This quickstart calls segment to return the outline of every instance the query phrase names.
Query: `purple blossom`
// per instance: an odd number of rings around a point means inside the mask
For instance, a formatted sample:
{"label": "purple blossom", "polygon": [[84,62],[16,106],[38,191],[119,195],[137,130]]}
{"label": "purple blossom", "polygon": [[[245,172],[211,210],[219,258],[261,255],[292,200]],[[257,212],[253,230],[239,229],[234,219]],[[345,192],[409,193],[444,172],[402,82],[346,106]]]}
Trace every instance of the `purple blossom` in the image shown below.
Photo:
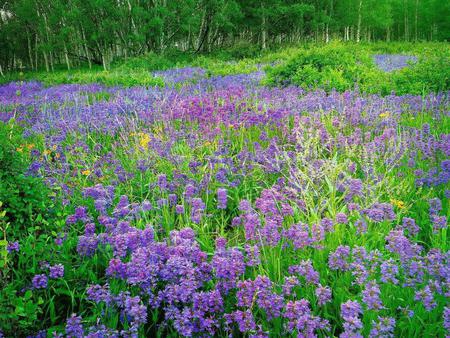
{"label": "purple blossom", "polygon": [[49,277],[54,279],[58,278],[62,278],[64,275],[64,265],[60,264],[57,264],[50,267]]}
{"label": "purple blossom", "polygon": [[308,300],[302,299],[298,301],[290,301],[286,304],[285,311],[283,316],[287,319],[287,331],[292,332],[297,331],[300,336],[307,337],[316,337],[316,330],[323,330],[328,328],[328,321],[312,315]]}
{"label": "purple blossom", "polygon": [[380,269],[381,277],[381,281],[385,283],[389,283],[389,282],[396,285],[399,282],[397,278],[399,270],[397,265],[394,260],[390,259],[387,260],[382,262]]}
{"label": "purple blossom", "polygon": [[348,270],[349,266],[350,247],[346,246],[338,246],[338,247],[335,252],[330,253],[328,263],[330,269],[335,270],[340,270],[344,271]]}
{"label": "purple blossom", "polygon": [[349,300],[341,305],[341,316],[344,320],[344,331],[341,337],[360,336],[358,332],[362,329],[363,325],[359,317],[363,313],[360,305],[358,302]]}
{"label": "purple blossom", "polygon": [[9,242],[7,246],[7,249],[8,253],[12,253],[14,251],[19,252],[20,248],[19,242],[17,241],[13,242]]}
{"label": "purple blossom", "polygon": [[344,213],[337,213],[335,217],[337,223],[343,224],[347,224],[348,223],[348,219],[346,214]]}
{"label": "purple blossom", "polygon": [[82,323],[81,324],[82,318],[79,316],[74,315],[76,314],[71,314],[73,315],[69,318],[67,320],[65,331],[68,338],[77,338],[82,337],[84,336],[84,332],[83,328]]}
{"label": "purple blossom", "polygon": [[320,285],[316,288],[315,293],[315,294],[318,300],[318,305],[322,306],[323,305],[331,301],[332,293],[331,289],[327,286],[324,286]]}
{"label": "purple blossom", "polygon": [[221,209],[226,209],[227,205],[227,190],[223,188],[219,188],[217,191],[217,198],[218,208]]}
{"label": "purple blossom", "polygon": [[379,287],[376,283],[375,281],[372,281],[367,284],[366,284],[365,288],[362,293],[362,299],[363,301],[366,305],[368,309],[373,310],[379,310],[384,308],[381,301],[380,296],[380,292],[381,294]]}
{"label": "purple blossom", "polygon": [[33,288],[38,289],[43,289],[47,288],[48,283],[48,279],[46,275],[44,274],[38,274],[33,277],[32,282]]}
{"label": "purple blossom", "polygon": [[378,317],[378,318],[377,322],[373,321],[372,322],[372,328],[369,335],[370,338],[383,338],[394,337],[395,321],[395,319],[390,317]]}
{"label": "purple blossom", "polygon": [[432,292],[429,286],[427,284],[424,289],[416,291],[415,294],[415,298],[413,298],[417,301],[421,301],[427,311],[431,311],[432,309],[436,307],[436,302],[434,301],[434,297]]}

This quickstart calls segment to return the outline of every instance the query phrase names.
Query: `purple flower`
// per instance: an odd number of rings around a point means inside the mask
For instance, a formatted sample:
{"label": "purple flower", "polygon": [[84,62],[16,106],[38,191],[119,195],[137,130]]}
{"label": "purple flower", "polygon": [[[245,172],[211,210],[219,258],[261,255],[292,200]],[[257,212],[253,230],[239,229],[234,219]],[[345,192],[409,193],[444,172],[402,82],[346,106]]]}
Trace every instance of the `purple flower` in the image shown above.
{"label": "purple flower", "polygon": [[56,264],[56,265],[50,267],[50,272],[49,274],[50,278],[54,279],[58,278],[62,278],[64,275],[64,265],[60,264]]}
{"label": "purple flower", "polygon": [[297,277],[295,276],[289,276],[285,278],[283,286],[283,294],[286,296],[291,296],[292,292],[292,291],[296,286],[300,284],[300,283]]}
{"label": "purple flower", "polygon": [[443,324],[444,328],[448,331],[450,331],[450,307],[446,306],[445,308],[444,306],[443,319]]}
{"label": "purple flower", "polygon": [[344,320],[344,331],[341,335],[341,337],[362,337],[359,332],[363,327],[363,325],[358,315],[362,314],[362,310],[360,305],[358,302],[349,300],[345,303],[341,304],[341,315]]}
{"label": "purple flower", "polygon": [[227,190],[223,188],[219,188],[217,191],[217,198],[218,208],[221,209],[226,209],[227,205]]}
{"label": "purple flower", "polygon": [[245,246],[246,258],[246,262],[247,266],[257,266],[259,263],[260,265],[260,251],[258,246],[256,245],[251,246],[253,245],[246,244]]}
{"label": "purple flower", "polygon": [[241,333],[245,333],[250,331],[254,331],[256,329],[256,325],[255,320],[251,311],[249,310],[243,311],[239,310],[235,310],[237,311],[232,312],[230,318],[236,323],[237,323],[239,330]]}
{"label": "purple flower", "polygon": [[108,268],[106,270],[106,275],[109,276],[117,278],[122,278],[122,279],[126,278],[127,265],[124,263],[118,258],[114,258],[110,260]]}
{"label": "purple flower", "polygon": [[442,209],[442,203],[440,199],[438,198],[433,198],[429,200],[430,211],[430,215],[435,215],[439,213]]}
{"label": "purple flower", "polygon": [[331,301],[332,293],[331,289],[327,286],[323,286],[319,284],[320,285],[316,288],[315,293],[318,300],[318,305],[322,306],[323,305]]}
{"label": "purple flower", "polygon": [[157,183],[162,192],[163,191],[167,189],[168,182],[167,181],[167,176],[164,174],[159,174],[157,178]]}
{"label": "purple flower", "polygon": [[299,265],[290,266],[288,270],[289,274],[298,274],[301,276],[305,277],[307,283],[316,284],[320,283],[319,282],[319,276],[318,272],[314,270],[311,260],[303,260],[305,261],[301,261]]}
{"label": "purple flower", "polygon": [[145,199],[142,203],[141,207],[144,212],[147,212],[153,209],[153,207],[150,201],[146,200]]}
{"label": "purple flower", "polygon": [[17,241],[13,242],[9,242],[7,246],[7,249],[8,253],[12,253],[14,251],[19,252],[20,248],[19,242]]}
{"label": "purple flower", "polygon": [[184,214],[184,206],[182,205],[176,205],[175,210],[176,214],[180,215],[183,214]]}
{"label": "purple flower", "polygon": [[329,265],[330,269],[335,270],[340,270],[344,271],[348,270],[349,266],[349,262],[348,262],[350,254],[350,248],[347,246],[338,246],[338,247],[335,252],[330,253],[329,258]]}
{"label": "purple flower", "polygon": [[427,311],[431,311],[435,306],[436,308],[436,302],[434,301],[434,297],[432,292],[430,288],[431,287],[427,285],[424,289],[416,291],[415,296],[415,300],[420,301],[422,302],[424,306]]}
{"label": "purple flower", "polygon": [[441,216],[433,215],[432,214],[431,219],[433,226],[433,233],[437,233],[442,229],[448,228],[447,227],[447,217],[445,216]]}
{"label": "purple flower", "polygon": [[413,237],[418,234],[420,230],[415,221],[413,218],[404,217],[402,221],[402,225],[399,227],[401,228],[405,231],[407,231],[409,236],[412,237]]}
{"label": "purple flower", "polygon": [[381,277],[381,281],[385,283],[389,282],[396,285],[398,282],[397,276],[399,271],[398,266],[393,259],[388,259],[382,263],[380,267]]}
{"label": "purple flower", "polygon": [[333,220],[332,220],[328,218],[324,218],[321,220],[321,224],[324,229],[326,232],[330,232],[334,231],[334,225]]}
{"label": "purple flower", "polygon": [[307,300],[303,299],[297,301],[290,301],[286,304],[285,311],[283,316],[287,319],[287,330],[290,332],[294,332],[296,329],[300,336],[305,337],[316,337],[316,331],[319,330],[328,328],[329,323],[325,320],[318,317],[313,316]]}
{"label": "purple flower", "polygon": [[132,322],[137,325],[145,324],[147,320],[147,308],[143,305],[141,303],[140,297],[136,296],[137,297],[127,297],[125,300],[125,310],[128,316],[132,317]]}
{"label": "purple flower", "polygon": [[44,274],[38,274],[33,277],[32,282],[33,288],[38,289],[44,289],[47,287],[48,283],[48,279],[46,275]]}
{"label": "purple flower", "polygon": [[343,224],[347,224],[348,223],[348,219],[346,214],[344,213],[337,213],[335,217],[337,223]]}
{"label": "purple flower", "polygon": [[362,298],[368,309],[373,310],[379,310],[383,308],[384,308],[381,301],[380,296],[380,290],[378,286],[375,281],[370,281],[366,286],[362,293],[363,297]]}
{"label": "purple flower", "polygon": [[82,318],[79,316],[74,315],[76,314],[71,314],[73,315],[69,318],[67,320],[65,331],[68,338],[76,338],[83,337],[84,333],[82,323],[81,324]]}
{"label": "purple flower", "polygon": [[247,213],[251,211],[252,210],[251,203],[247,200],[243,199],[245,200],[241,200],[239,204],[239,210],[245,213]]}
{"label": "purple flower", "polygon": [[369,335],[370,338],[385,338],[394,337],[395,321],[395,319],[390,317],[378,317],[378,322],[372,321],[372,328]]}

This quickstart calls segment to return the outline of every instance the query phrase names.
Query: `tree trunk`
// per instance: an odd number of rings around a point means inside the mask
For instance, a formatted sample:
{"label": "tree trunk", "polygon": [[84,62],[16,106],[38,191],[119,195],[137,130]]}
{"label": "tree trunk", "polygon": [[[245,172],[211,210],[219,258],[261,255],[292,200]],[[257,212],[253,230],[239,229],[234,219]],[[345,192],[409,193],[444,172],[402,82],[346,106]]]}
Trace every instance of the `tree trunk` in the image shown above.
{"label": "tree trunk", "polygon": [[46,52],[44,50],[43,53],[45,64],[46,71],[48,72],[50,71],[48,57]]}
{"label": "tree trunk", "polygon": [[35,40],[35,69],[38,70],[38,37],[36,33]]}
{"label": "tree trunk", "polygon": [[266,49],[267,32],[266,27],[266,17],[264,4],[265,3],[261,2],[262,16],[262,49]]}
{"label": "tree trunk", "polygon": [[359,0],[358,11],[358,20],[357,25],[356,42],[359,43],[360,41],[361,26],[362,14],[362,7],[363,1],[361,0]]}
{"label": "tree trunk", "polygon": [[30,65],[32,70],[34,70],[33,59],[32,54],[31,43],[29,33],[27,29],[27,43],[28,53]]}
{"label": "tree trunk", "polygon": [[81,31],[83,43],[84,52],[88,62],[89,68],[90,70],[92,67],[92,63],[90,58],[85,35],[83,27],[81,27]]}
{"label": "tree trunk", "polygon": [[68,71],[70,71],[70,65],[68,53],[67,47],[65,41],[63,42],[64,54],[66,63]]}

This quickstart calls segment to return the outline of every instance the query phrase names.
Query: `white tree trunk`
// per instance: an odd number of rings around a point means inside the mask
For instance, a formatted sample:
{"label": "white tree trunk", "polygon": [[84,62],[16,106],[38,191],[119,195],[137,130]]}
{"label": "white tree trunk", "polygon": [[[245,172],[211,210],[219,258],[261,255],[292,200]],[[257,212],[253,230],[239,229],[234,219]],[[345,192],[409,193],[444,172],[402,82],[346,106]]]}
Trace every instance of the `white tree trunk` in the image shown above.
{"label": "white tree trunk", "polygon": [[357,31],[356,36],[356,40],[359,44],[360,40],[361,27],[362,15],[362,7],[363,1],[361,0],[359,0],[358,13]]}
{"label": "white tree trunk", "polygon": [[262,49],[266,49],[267,32],[266,27],[266,16],[264,7],[264,3],[262,1],[261,6],[263,12],[262,15]]}

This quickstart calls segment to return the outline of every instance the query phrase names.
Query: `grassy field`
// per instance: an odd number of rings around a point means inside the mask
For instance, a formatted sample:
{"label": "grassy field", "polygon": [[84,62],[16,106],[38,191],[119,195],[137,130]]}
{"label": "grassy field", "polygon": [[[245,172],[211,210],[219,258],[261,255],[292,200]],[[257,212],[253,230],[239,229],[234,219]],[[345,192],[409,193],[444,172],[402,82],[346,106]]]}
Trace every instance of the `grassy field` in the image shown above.
{"label": "grassy field", "polygon": [[115,63],[109,73],[100,69],[6,74],[0,92],[0,336],[135,337],[219,336],[274,337],[444,337],[450,333],[448,298],[450,289],[448,216],[450,191],[449,44],[333,44],[321,46],[305,45],[260,54],[252,51],[208,56],[154,55]]}

